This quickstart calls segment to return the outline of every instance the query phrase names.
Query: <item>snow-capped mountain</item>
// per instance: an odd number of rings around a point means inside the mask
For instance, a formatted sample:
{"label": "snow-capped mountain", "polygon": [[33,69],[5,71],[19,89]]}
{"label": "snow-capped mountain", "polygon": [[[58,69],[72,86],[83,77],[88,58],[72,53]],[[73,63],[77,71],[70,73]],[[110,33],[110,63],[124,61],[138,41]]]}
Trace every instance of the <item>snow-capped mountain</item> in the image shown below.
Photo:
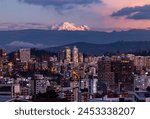
{"label": "snow-capped mountain", "polygon": [[0,23],[0,31],[15,30],[21,30],[30,29],[34,29],[49,30],[55,30],[62,31],[60,30],[75,31],[87,31],[91,29],[87,26],[85,25],[78,26],[73,23],[69,22],[65,22],[61,24],[50,25],[37,23],[18,23],[20,24],[14,23]]}
{"label": "snow-capped mountain", "polygon": [[91,29],[89,27],[85,25],[77,26],[73,23],[69,22],[64,22],[64,23],[57,25],[53,25],[51,26],[51,30],[60,30],[58,31],[62,30],[73,31],[87,31]]}

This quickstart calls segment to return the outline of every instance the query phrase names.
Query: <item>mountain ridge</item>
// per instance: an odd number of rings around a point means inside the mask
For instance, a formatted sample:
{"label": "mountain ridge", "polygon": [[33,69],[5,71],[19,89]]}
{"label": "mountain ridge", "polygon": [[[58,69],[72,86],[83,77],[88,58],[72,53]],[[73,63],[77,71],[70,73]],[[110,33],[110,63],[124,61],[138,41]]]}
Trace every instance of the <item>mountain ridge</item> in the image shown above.
{"label": "mountain ridge", "polygon": [[75,45],[78,49],[79,47],[79,51],[86,54],[91,55],[102,55],[109,52],[110,53],[115,53],[120,52],[125,53],[129,52],[146,51],[150,51],[150,41],[117,41],[117,42],[106,44],[98,44],[83,42],[74,43],[70,44],[62,45],[64,46],[54,47],[47,48],[44,50],[54,52],[58,52],[65,49],[65,47],[70,47],[72,50]]}
{"label": "mountain ridge", "polygon": [[0,47],[7,48],[11,50],[15,50],[17,45],[17,48],[25,46],[26,47],[31,47],[42,48],[47,47],[62,46],[62,45],[74,43],[79,42],[85,42],[99,44],[106,44],[115,42],[120,41],[150,41],[150,30],[137,30],[137,29],[126,31],[119,31],[109,32],[89,31],[66,31],[48,30],[31,29],[29,30],[23,30],[5,31],[0,31]]}
{"label": "mountain ridge", "polygon": [[6,31],[21,30],[37,29],[44,30],[55,30],[62,31],[60,30],[73,31],[85,31],[92,30],[91,28],[86,25],[81,25],[79,26],[74,23],[70,22],[64,22],[60,24],[55,24],[51,25],[38,23],[19,23],[21,24],[13,23],[0,23],[0,31],[4,31],[2,30]]}

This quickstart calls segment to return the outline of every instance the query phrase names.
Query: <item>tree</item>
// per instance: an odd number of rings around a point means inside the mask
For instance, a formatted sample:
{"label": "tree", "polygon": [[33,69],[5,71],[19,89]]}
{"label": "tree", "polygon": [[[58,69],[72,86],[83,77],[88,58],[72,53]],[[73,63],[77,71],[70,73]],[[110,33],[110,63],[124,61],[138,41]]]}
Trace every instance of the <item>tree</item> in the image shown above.
{"label": "tree", "polygon": [[149,93],[150,91],[150,87],[149,85],[146,89]]}

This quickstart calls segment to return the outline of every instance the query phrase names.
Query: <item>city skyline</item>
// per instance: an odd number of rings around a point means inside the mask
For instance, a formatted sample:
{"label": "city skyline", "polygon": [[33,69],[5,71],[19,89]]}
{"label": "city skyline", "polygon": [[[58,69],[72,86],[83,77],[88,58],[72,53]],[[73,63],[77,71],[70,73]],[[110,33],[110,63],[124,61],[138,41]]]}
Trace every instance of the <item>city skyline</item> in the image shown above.
{"label": "city skyline", "polygon": [[39,50],[26,48],[20,49],[10,54],[4,49],[0,49],[0,69],[1,67],[0,76],[0,101],[15,102],[66,102],[149,102],[150,92],[150,56],[142,54],[137,55],[133,53],[134,54],[117,54],[108,56],[106,55],[93,56],[85,55],[78,51],[78,47],[74,46],[73,50],[72,48],[67,47],[60,51],[58,55],[44,52],[40,52]]}
{"label": "city skyline", "polygon": [[68,22],[72,22],[78,25],[80,25],[84,24],[90,27],[90,28],[103,29],[115,29],[113,30],[119,29],[144,28],[149,28],[150,26],[150,17],[149,13],[150,9],[150,1],[148,0],[141,0],[143,1],[135,0],[134,2],[129,0],[124,1],[116,0],[112,2],[112,0],[87,0],[83,2],[82,0],[77,0],[79,1],[73,0],[29,0],[11,0],[13,1],[7,0],[0,0],[0,24],[3,24],[7,26],[9,24],[31,24],[42,25],[47,26],[55,24],[59,24],[68,21]]}
{"label": "city skyline", "polygon": [[[65,102],[150,102],[150,13],[150,0],[133,0],[127,0],[123,1],[119,0],[0,0],[0,102]],[[82,113],[86,113],[85,109]]]}

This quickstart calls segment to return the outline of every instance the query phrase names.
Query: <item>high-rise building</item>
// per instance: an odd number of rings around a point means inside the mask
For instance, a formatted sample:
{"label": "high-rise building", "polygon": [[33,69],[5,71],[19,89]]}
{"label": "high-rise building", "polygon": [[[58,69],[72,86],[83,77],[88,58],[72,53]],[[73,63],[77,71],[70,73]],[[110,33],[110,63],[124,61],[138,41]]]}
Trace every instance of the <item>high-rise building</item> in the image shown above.
{"label": "high-rise building", "polygon": [[79,93],[78,95],[79,91],[79,82],[77,81],[72,81],[74,82],[70,82],[70,85],[73,90],[74,100],[74,101],[78,102],[76,101],[79,101]]}
{"label": "high-rise building", "polygon": [[126,91],[133,90],[134,78],[133,71],[134,73],[134,65],[133,61],[132,61],[127,58],[122,58],[121,60],[115,61],[112,62],[112,70],[114,73],[115,80],[115,84],[119,85],[118,86],[119,91],[123,91],[124,90]]}
{"label": "high-rise building", "polygon": [[58,60],[60,61],[64,61],[65,59],[65,50],[58,52]]}
{"label": "high-rise building", "polygon": [[13,54],[12,59],[14,62],[18,60],[19,58],[19,52],[17,51],[16,50]]}
{"label": "high-rise building", "polygon": [[128,60],[134,61],[135,57],[135,55],[133,54],[127,54],[126,56],[130,59]]}
{"label": "high-rise building", "polygon": [[79,62],[82,63],[83,61],[83,54],[81,53],[79,53]]}
{"label": "high-rise building", "polygon": [[150,68],[150,56],[145,56],[145,67]]}
{"label": "high-rise building", "polygon": [[89,92],[94,93],[96,94],[97,92],[97,85],[98,79],[97,78],[93,78],[90,83],[91,83],[91,91]]}
{"label": "high-rise building", "polygon": [[7,60],[8,56],[7,58],[7,53],[6,49],[0,49],[0,61],[3,62],[7,62],[8,58]]}
{"label": "high-rise building", "polygon": [[33,79],[32,77],[30,84],[31,82],[31,94],[34,95],[38,94],[39,93],[45,93],[47,90],[47,82],[44,78],[43,75],[37,74],[35,75],[34,75]]}
{"label": "high-rise building", "polygon": [[23,48],[21,49],[20,50],[20,58],[21,62],[29,62],[31,53],[30,54],[30,49],[28,48]]}
{"label": "high-rise building", "polygon": [[7,56],[7,51],[4,49],[0,49],[0,57],[2,58],[6,58]]}
{"label": "high-rise building", "polygon": [[73,52],[73,60],[74,64],[77,64],[79,60],[78,48],[75,46],[74,45]]}
{"label": "high-rise building", "polygon": [[66,57],[67,64],[68,63],[72,62],[71,61],[71,49],[68,47],[66,47],[66,53],[65,51]]}
{"label": "high-rise building", "polygon": [[103,89],[107,87],[107,88],[111,87],[109,86],[114,84],[114,74],[111,70],[111,59],[108,57],[104,57],[100,59],[99,58],[98,65],[98,84],[99,82],[98,86],[99,84],[99,89],[97,90],[106,90],[108,89]]}
{"label": "high-rise building", "polygon": [[136,67],[137,70],[142,70],[145,64],[145,60],[144,56],[135,56],[134,63]]}
{"label": "high-rise building", "polygon": [[[82,90],[87,89],[88,90],[89,86],[89,79],[81,79],[80,84],[80,89]],[[88,92],[88,91],[87,91],[87,92]]]}
{"label": "high-rise building", "polygon": [[6,61],[7,62],[8,61],[7,52],[5,49],[0,49],[0,75],[1,77],[3,73],[1,73],[7,69],[6,67],[7,67]]}

